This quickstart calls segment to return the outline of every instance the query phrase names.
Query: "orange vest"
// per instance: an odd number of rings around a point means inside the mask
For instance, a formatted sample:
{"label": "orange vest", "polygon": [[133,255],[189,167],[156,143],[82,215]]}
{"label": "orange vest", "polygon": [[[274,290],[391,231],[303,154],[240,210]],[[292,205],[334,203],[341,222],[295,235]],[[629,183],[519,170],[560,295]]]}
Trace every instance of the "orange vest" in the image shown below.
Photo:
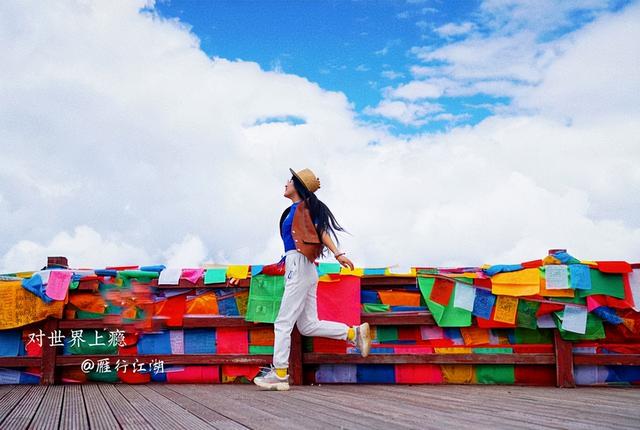
{"label": "orange vest", "polygon": [[[291,233],[297,250],[307,257],[312,264],[321,254],[324,247],[317,231],[313,223],[310,211],[304,199],[297,206],[294,214]],[[282,225],[291,208],[289,206],[283,213],[280,220],[280,231],[282,237]]]}

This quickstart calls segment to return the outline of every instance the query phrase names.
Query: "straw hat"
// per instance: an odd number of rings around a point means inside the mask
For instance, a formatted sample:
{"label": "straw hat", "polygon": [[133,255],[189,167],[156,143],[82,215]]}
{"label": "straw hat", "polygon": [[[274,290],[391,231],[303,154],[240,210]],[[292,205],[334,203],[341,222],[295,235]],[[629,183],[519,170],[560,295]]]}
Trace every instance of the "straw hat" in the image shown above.
{"label": "straw hat", "polygon": [[311,170],[307,168],[300,171],[296,173],[293,169],[290,168],[291,173],[299,180],[300,180],[307,190],[313,193],[320,188],[320,180],[316,176]]}

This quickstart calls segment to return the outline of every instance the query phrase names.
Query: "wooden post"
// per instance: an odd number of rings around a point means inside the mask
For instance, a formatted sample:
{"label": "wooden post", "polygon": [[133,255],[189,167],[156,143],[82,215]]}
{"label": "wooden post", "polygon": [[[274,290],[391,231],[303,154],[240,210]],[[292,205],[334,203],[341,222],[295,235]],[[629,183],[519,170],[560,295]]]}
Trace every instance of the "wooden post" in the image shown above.
{"label": "wooden post", "polygon": [[47,267],[55,266],[68,268],[68,261],[67,257],[61,256],[49,256],[47,259]]}
{"label": "wooden post", "polygon": [[291,345],[289,361],[289,372],[293,385],[303,385],[303,366],[302,359],[303,355],[302,346],[302,338],[296,326],[291,335]]}
{"label": "wooden post", "polygon": [[56,366],[57,350],[57,346],[51,346],[48,337],[54,331],[58,329],[58,320],[50,317],[46,319],[43,330],[46,336],[48,336],[43,339],[41,365],[41,374],[40,385],[50,385],[55,384],[55,376]]}
{"label": "wooden post", "polygon": [[562,339],[559,330],[554,329],[554,341],[556,364],[556,383],[558,387],[569,388],[574,388],[575,384],[573,364],[573,344],[570,342]]}

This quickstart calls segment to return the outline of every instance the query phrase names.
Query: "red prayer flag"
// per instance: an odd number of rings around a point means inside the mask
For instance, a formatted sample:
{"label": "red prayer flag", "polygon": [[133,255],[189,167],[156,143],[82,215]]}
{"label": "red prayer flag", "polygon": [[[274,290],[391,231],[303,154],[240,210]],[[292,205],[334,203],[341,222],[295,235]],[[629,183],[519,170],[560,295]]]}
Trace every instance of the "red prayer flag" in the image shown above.
{"label": "red prayer flag", "polygon": [[218,354],[249,354],[248,331],[246,328],[223,327],[216,328],[216,342],[217,346],[216,350]]}
{"label": "red prayer flag", "polygon": [[181,295],[174,296],[162,301],[155,303],[154,315],[170,317],[165,324],[169,327],[182,327],[183,323],[183,318],[186,308],[186,294],[179,294]]}
{"label": "red prayer flag", "polygon": [[610,273],[620,274],[624,273],[628,273],[632,271],[632,267],[629,263],[622,261],[597,261],[598,268],[601,272]]}
{"label": "red prayer flag", "polygon": [[456,283],[436,278],[434,285],[431,292],[430,299],[431,300],[444,306],[448,306],[455,284]]}
{"label": "red prayer flag", "polygon": [[560,311],[564,310],[564,305],[562,304],[546,303],[541,303],[536,313],[536,316],[539,317],[553,312]]}
{"label": "red prayer flag", "polygon": [[352,275],[341,275],[338,281],[319,281],[317,291],[317,299],[318,319],[324,320],[341,322],[351,326],[360,324],[360,278]]}
{"label": "red prayer flag", "polygon": [[521,264],[523,267],[524,268],[537,268],[541,266],[542,266],[543,262],[540,258],[539,260],[535,260],[521,263]]}
{"label": "red prayer flag", "polygon": [[167,371],[167,383],[220,383],[219,366],[186,366],[183,370],[175,371]]}

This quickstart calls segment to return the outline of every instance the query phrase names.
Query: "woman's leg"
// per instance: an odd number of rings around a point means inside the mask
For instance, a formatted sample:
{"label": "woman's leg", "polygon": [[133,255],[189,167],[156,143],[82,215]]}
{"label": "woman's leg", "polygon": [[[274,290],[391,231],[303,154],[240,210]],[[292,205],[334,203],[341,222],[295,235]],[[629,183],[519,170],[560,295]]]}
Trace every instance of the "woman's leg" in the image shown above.
{"label": "woman's leg", "polygon": [[[295,324],[304,308],[305,301],[310,284],[310,270],[304,263],[310,264],[302,253],[293,253],[286,256],[285,265],[285,285],[284,292],[278,314],[274,323],[274,331],[275,335],[273,361],[274,367],[278,369],[288,369],[291,341],[291,332]],[[315,274],[315,266],[311,263],[314,272]]]}
{"label": "woman's leg", "polygon": [[330,321],[319,320],[317,312],[317,289],[318,277],[315,265],[311,264],[313,267],[313,280],[307,292],[304,303],[304,307],[297,321],[297,324],[301,334],[305,336],[314,336],[346,340],[349,326],[343,323]]}

